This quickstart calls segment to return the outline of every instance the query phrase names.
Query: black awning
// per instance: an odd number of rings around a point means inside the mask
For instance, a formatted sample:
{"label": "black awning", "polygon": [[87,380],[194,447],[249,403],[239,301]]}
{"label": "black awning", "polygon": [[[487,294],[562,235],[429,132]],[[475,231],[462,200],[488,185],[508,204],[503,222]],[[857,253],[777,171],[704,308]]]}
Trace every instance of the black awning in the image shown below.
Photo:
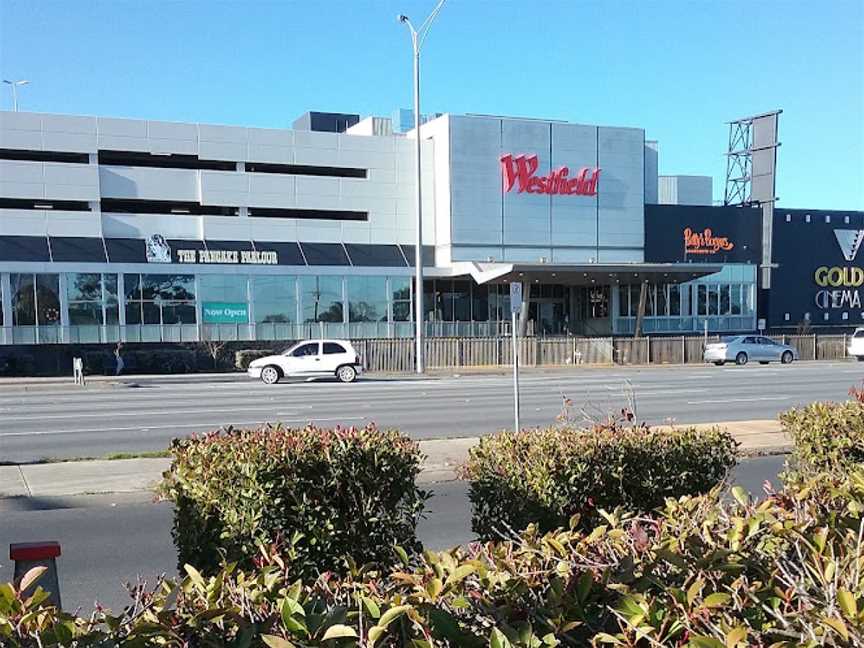
{"label": "black awning", "polygon": [[49,249],[47,237],[43,236],[0,236],[0,261],[25,262],[46,262],[50,261]]}
{"label": "black awning", "polygon": [[308,265],[313,266],[346,266],[350,265],[350,261],[342,244],[338,243],[308,243],[302,242],[300,245]]}
{"label": "black awning", "polygon": [[251,251],[254,249],[251,241],[247,240],[232,241],[220,240],[214,240],[206,239],[205,243],[207,250],[220,251]]}
{"label": "black awning", "polygon": [[88,237],[52,237],[50,239],[51,257],[54,262],[74,262],[103,263],[107,261],[105,249],[102,238]]}
{"label": "black awning", "polygon": [[[435,250],[434,246],[422,246],[422,257],[424,267],[431,267],[435,265]],[[401,244],[400,246],[409,266],[414,268],[415,264],[415,246],[411,245]]]}
{"label": "black awning", "polygon": [[108,255],[109,262],[114,263],[147,263],[145,247],[145,241],[141,239],[115,238],[105,238],[105,245]]}
{"label": "black awning", "polygon": [[278,265],[297,266],[306,266],[299,246],[297,242],[276,242],[254,241],[254,246],[257,251],[262,252],[272,251],[277,253],[278,257]]}
{"label": "black awning", "polygon": [[358,244],[346,243],[345,246],[353,266],[370,267],[407,267],[406,261],[397,245],[377,244]]}

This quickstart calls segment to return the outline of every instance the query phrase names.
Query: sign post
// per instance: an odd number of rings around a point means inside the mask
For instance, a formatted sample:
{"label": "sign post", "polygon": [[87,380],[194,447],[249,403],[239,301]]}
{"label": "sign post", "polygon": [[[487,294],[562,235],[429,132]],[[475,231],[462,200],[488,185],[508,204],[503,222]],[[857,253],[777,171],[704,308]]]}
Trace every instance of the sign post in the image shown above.
{"label": "sign post", "polygon": [[514,430],[518,432],[520,429],[520,402],[519,391],[518,368],[519,351],[517,337],[517,316],[521,311],[523,299],[522,282],[510,282],[510,303],[512,326],[511,324],[512,346],[513,372],[514,402]]}

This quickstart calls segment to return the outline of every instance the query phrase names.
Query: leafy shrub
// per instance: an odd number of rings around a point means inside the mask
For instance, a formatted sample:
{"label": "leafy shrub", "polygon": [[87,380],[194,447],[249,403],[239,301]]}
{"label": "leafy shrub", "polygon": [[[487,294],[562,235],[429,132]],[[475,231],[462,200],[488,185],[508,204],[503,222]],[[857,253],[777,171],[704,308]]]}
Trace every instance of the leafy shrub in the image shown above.
{"label": "leafy shrub", "polygon": [[256,349],[252,350],[240,350],[235,352],[234,357],[234,364],[235,368],[241,371],[246,371],[252,361],[269,355],[273,355],[276,353],[271,350],[261,350]]}
{"label": "leafy shrub", "polygon": [[227,430],[173,442],[170,451],[174,460],[159,489],[162,496],[176,505],[173,534],[181,565],[188,563],[208,572],[218,568],[222,555],[247,567],[254,561],[258,545],[279,544],[289,557],[297,575],[314,576],[325,570],[343,571],[349,558],[359,563],[382,563],[392,559],[392,545],[417,546],[415,528],[428,495],[416,486],[415,479],[421,469],[422,456],[417,443],[395,431],[382,431],[375,427],[322,429],[311,426],[297,429],[268,425],[255,430]]}
{"label": "leafy shrub", "polygon": [[58,613],[42,601],[26,602],[14,586],[0,586],[0,639],[12,646],[53,646],[61,624],[83,645],[152,646],[253,646],[323,648],[358,646],[365,648],[552,648],[556,646],[676,646],[722,648],[864,645],[864,582],[859,573],[864,554],[859,536],[864,508],[864,472],[856,471],[847,479],[832,474],[754,502],[735,489],[732,501],[721,501],[716,491],[701,497],[669,500],[651,520],[620,511],[604,513],[601,525],[590,531],[558,530],[542,536],[532,526],[517,539],[406,558],[396,571],[384,573],[355,569],[338,579],[329,573],[303,583],[293,581],[293,568],[270,550],[261,548],[261,568],[244,572],[229,564],[209,578],[189,567],[182,581],[134,591],[134,603],[118,616],[99,610],[87,620]]}
{"label": "leafy shrub", "polygon": [[864,403],[854,400],[842,403],[816,402],[801,408],[794,408],[781,414],[780,421],[793,440],[794,448],[788,466],[790,470],[784,475],[784,479],[806,478],[809,474],[825,472],[845,472],[864,463]]}
{"label": "leafy shrub", "polygon": [[634,511],[647,512],[663,504],[665,498],[705,493],[722,481],[735,464],[737,444],[728,432],[716,428],[705,431],[694,429],[657,429],[618,421],[582,429],[568,426],[500,433],[484,438],[470,450],[467,462],[462,468],[462,477],[470,482],[469,497],[473,507],[472,528],[480,538],[494,538],[534,523],[543,531],[566,526],[572,516],[579,514],[587,524],[596,520],[591,514],[600,508],[609,510],[621,506]]}

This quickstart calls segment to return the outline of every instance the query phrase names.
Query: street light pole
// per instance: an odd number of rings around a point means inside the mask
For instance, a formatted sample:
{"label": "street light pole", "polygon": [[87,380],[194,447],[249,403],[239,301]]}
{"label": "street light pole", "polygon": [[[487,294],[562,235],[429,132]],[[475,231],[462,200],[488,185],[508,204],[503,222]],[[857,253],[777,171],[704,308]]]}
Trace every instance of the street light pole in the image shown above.
{"label": "street light pole", "polygon": [[17,93],[17,86],[29,84],[29,80],[12,80],[2,79],[3,83],[10,85],[12,93],[13,103],[13,111],[16,112],[18,111]]}
{"label": "street light pole", "polygon": [[415,29],[408,17],[404,15],[399,15],[398,20],[407,26],[411,37],[413,57],[414,132],[415,136],[415,218],[416,232],[415,255],[415,303],[414,307],[415,333],[415,369],[418,374],[424,373],[423,340],[424,315],[423,300],[422,216],[421,175],[422,177],[420,126],[420,73],[419,62],[421,47],[435,18],[446,0],[440,0],[419,29]]}

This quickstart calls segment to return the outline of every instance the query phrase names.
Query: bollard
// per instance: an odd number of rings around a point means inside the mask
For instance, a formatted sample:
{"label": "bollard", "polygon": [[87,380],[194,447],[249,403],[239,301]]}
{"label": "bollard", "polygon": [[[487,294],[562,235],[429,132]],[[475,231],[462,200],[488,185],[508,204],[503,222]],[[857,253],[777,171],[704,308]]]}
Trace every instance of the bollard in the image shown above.
{"label": "bollard", "polygon": [[39,580],[26,591],[29,596],[39,586],[49,594],[48,600],[59,609],[61,608],[59,580],[56,562],[56,558],[61,555],[60,543],[54,541],[23,543],[10,544],[10,559],[15,562],[14,573],[14,578],[17,583],[31,568],[44,566],[48,569]]}

